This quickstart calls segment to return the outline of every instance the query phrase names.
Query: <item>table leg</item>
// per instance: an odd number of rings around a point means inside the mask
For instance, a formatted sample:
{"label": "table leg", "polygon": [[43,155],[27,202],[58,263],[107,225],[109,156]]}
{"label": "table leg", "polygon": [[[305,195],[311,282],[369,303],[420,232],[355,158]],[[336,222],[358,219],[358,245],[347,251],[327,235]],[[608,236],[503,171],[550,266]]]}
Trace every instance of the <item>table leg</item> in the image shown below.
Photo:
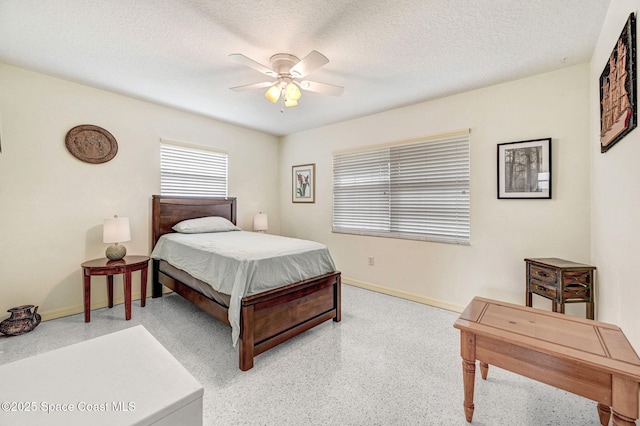
{"label": "table leg", "polygon": [[595,316],[594,315],[594,303],[592,302],[588,302],[586,305],[586,315],[587,319],[589,319],[594,320]]}
{"label": "table leg", "polygon": [[526,305],[527,307],[531,307],[532,305],[532,292],[527,289],[525,297]]}
{"label": "table leg", "polygon": [[638,415],[639,404],[638,397],[638,383],[630,379],[613,375],[612,378],[612,402],[613,426],[636,426],[635,421]]}
{"label": "table leg", "polygon": [[489,365],[488,364],[481,361],[480,364],[480,368],[482,379],[485,380],[487,379]]}
{"label": "table leg", "polygon": [[109,308],[113,308],[113,275],[107,275],[106,280],[107,278],[107,282],[108,302],[108,306]]}
{"label": "table leg", "polygon": [[609,424],[610,419],[611,415],[611,410],[608,406],[598,403],[598,404],[597,408],[600,421],[602,426],[608,426]]}
{"label": "table leg", "polygon": [[475,363],[476,359],[475,354],[475,335],[469,332],[461,331],[461,355],[463,359],[462,363],[463,371],[464,399],[464,403],[463,404],[465,413],[466,421],[471,423],[474,411],[474,402],[473,404],[475,381]]}
{"label": "table leg", "polygon": [[618,413],[617,414],[615,410],[613,412],[613,426],[636,426],[636,423],[634,418],[629,417],[622,415]]}
{"label": "table leg", "polygon": [[125,319],[130,321],[131,317],[131,287],[132,275],[131,270],[127,269],[125,273],[124,285],[125,307]]}
{"label": "table leg", "polygon": [[91,307],[90,294],[91,276],[86,274],[83,270],[83,275],[84,275],[83,279],[84,303],[84,322],[90,322],[90,313]]}
{"label": "table leg", "polygon": [[146,303],[147,283],[147,277],[148,269],[149,268],[145,267],[141,270],[141,299],[140,303],[141,307],[145,307]]}

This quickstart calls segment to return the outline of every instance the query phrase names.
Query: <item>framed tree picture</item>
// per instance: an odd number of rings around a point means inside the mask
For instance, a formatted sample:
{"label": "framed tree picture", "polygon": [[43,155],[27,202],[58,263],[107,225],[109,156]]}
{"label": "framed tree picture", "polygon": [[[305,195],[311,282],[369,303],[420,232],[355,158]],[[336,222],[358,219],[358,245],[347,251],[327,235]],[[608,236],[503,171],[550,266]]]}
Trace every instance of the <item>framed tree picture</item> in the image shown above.
{"label": "framed tree picture", "polygon": [[292,167],[292,202],[297,203],[315,203],[315,162],[314,164],[298,165]]}
{"label": "framed tree picture", "polygon": [[551,199],[552,190],[551,157],[551,138],[540,139],[498,144],[497,163],[498,199]]}
{"label": "framed tree picture", "polygon": [[636,100],[637,92],[636,61],[636,27],[635,16],[631,13],[600,76],[600,112],[601,130],[600,134],[601,152],[605,152],[623,138],[637,126],[637,111]]}

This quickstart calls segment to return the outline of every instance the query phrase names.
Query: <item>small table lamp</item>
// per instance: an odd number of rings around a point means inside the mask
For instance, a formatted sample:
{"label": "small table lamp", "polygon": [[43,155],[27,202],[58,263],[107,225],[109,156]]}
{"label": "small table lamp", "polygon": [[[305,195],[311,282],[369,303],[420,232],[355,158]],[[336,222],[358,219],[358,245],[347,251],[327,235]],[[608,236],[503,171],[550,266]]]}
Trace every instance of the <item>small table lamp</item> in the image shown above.
{"label": "small table lamp", "polygon": [[107,248],[105,253],[107,258],[111,260],[121,260],[126,254],[126,247],[118,243],[132,240],[131,239],[130,226],[128,217],[118,217],[117,215],[112,219],[105,219],[103,230],[103,243],[114,243]]}
{"label": "small table lamp", "polygon": [[254,231],[259,231],[257,232],[264,233],[268,228],[268,215],[261,212],[259,213],[254,215],[253,227]]}

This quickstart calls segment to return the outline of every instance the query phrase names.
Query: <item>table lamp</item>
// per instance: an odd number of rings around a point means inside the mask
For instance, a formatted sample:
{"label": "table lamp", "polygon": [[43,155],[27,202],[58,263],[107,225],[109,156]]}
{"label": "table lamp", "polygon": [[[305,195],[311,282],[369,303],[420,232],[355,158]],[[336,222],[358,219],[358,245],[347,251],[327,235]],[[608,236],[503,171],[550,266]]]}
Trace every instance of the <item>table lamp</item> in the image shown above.
{"label": "table lamp", "polygon": [[260,212],[259,213],[254,215],[253,229],[258,232],[263,233],[268,229],[268,218],[267,214]]}
{"label": "table lamp", "polygon": [[107,248],[105,253],[107,258],[111,260],[121,260],[126,254],[126,247],[119,243],[131,240],[130,226],[128,217],[118,217],[116,214],[113,219],[104,219],[103,236],[103,243],[114,243]]}

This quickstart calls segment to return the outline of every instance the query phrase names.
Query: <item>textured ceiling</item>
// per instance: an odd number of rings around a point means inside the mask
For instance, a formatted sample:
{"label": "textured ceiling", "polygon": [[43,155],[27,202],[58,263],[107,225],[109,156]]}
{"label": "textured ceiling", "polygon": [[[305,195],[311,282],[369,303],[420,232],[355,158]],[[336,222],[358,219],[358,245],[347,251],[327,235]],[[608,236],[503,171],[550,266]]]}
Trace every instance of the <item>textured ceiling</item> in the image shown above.
{"label": "textured ceiling", "polygon": [[[275,135],[283,135],[578,64],[589,61],[611,0],[212,0],[0,0],[0,61],[96,87],[189,111]],[[227,55],[239,52],[267,66],[272,55],[283,52],[303,57],[314,49],[324,54],[331,62],[309,75],[307,79],[346,87],[340,98],[304,91],[297,107],[280,112],[280,106],[267,101],[262,90],[235,92],[228,88],[265,81],[265,75],[230,60]]]}

